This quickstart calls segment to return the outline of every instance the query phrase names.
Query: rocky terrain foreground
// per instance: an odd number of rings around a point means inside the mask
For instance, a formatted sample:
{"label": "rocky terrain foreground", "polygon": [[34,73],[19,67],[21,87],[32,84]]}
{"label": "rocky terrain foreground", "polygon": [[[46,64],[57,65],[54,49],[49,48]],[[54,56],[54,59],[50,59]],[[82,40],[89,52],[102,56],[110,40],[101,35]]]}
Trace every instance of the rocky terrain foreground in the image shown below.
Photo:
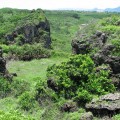
{"label": "rocky terrain foreground", "polygon": [[[120,87],[120,57],[118,56],[111,55],[112,52],[115,47],[114,45],[110,44],[108,44],[107,39],[107,35],[104,33],[100,31],[96,31],[96,33],[89,38],[84,40],[83,40],[85,35],[82,35],[76,39],[72,41],[72,47],[73,53],[78,54],[86,54],[90,53],[92,58],[96,65],[97,66],[104,64],[108,66],[108,68],[100,68],[97,70],[104,69],[109,70],[110,72],[110,77],[117,88],[119,91]],[[92,53],[92,49],[93,51],[96,47],[98,50],[96,52]]]}
{"label": "rocky terrain foreground", "polygon": [[86,106],[85,106],[87,111],[91,111],[95,116],[103,116],[101,117],[106,116],[112,117],[112,116],[117,114],[120,113],[120,93],[111,93],[103,96],[102,96],[97,100],[93,99],[90,103],[86,104]]}

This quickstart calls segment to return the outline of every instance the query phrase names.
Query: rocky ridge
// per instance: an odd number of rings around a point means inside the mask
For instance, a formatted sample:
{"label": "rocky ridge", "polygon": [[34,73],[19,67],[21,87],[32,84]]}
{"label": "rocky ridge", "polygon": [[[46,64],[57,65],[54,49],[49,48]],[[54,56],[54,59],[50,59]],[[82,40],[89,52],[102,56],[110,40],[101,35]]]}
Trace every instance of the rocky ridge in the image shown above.
{"label": "rocky ridge", "polygon": [[[9,45],[9,44],[13,44],[17,43],[18,45],[22,45],[26,43],[31,44],[35,43],[39,43],[44,44],[42,45],[46,48],[50,48],[51,43],[50,30],[50,26],[49,22],[44,14],[44,12],[40,9],[41,10],[37,9],[38,10],[27,11],[26,15],[24,17],[17,20],[16,21],[15,26],[14,24],[14,28],[11,28],[11,30],[5,34],[3,39],[5,39],[5,43]],[[24,13],[25,11],[23,10],[22,12]],[[12,22],[11,23],[12,25]]]}
{"label": "rocky ridge", "polygon": [[[112,50],[114,50],[115,46],[111,44],[108,44],[107,39],[108,41],[108,35],[105,33],[101,31],[96,31],[96,33],[92,35],[88,38],[87,39],[85,34],[80,35],[72,41],[71,46],[72,44],[72,50],[74,54],[90,54],[96,66],[98,66],[97,70],[95,71],[99,71],[103,69],[110,71],[109,76],[114,84],[116,88],[117,92],[118,93],[112,93],[105,95],[104,95],[97,99],[93,99],[90,103],[86,104],[85,108],[88,112],[90,111],[92,112],[94,116],[101,117],[103,118],[107,116],[108,119],[111,119],[112,116],[120,113],[120,92],[119,94],[120,86],[120,58],[119,56],[115,56],[111,54]],[[106,68],[102,67],[100,68],[99,66],[103,65],[103,64],[107,66]]]}
{"label": "rocky ridge", "polygon": [[[119,56],[115,56],[111,55],[112,50],[116,47],[115,46],[111,44],[108,44],[107,42],[107,38],[108,38],[106,34],[100,31],[96,31],[96,33],[89,38],[85,39],[84,38],[85,35],[82,35],[77,39],[72,40],[71,46],[72,44],[72,50],[74,54],[89,54],[87,53],[91,54],[91,56],[97,67],[98,66],[104,64],[109,66],[108,70],[109,70],[111,74],[110,73],[110,77],[117,88],[118,89],[120,89],[120,58]],[[94,51],[96,48],[97,50],[94,53]]]}

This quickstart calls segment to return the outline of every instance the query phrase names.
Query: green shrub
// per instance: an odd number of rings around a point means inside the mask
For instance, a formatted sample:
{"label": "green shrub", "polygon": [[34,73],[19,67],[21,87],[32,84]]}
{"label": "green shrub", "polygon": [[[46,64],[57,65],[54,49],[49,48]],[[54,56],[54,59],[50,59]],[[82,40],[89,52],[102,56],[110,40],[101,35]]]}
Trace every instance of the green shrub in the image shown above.
{"label": "green shrub", "polygon": [[16,39],[15,38],[17,45],[23,45],[25,43],[25,39],[24,35],[20,34],[21,35],[18,35]]}
{"label": "green shrub", "polygon": [[20,80],[13,80],[13,82],[11,84],[11,89],[14,96],[16,97],[20,95],[26,91],[29,91],[30,89],[30,84],[28,82]]}
{"label": "green shrub", "polygon": [[20,107],[24,110],[28,110],[27,111],[33,108],[35,103],[35,98],[33,94],[29,92],[25,92],[20,96],[19,97],[19,103]]}
{"label": "green shrub", "polygon": [[46,93],[46,86],[45,82],[40,79],[36,84],[35,89],[38,95],[45,95]]}
{"label": "green shrub", "polygon": [[36,84],[35,88],[36,94],[36,100],[41,100],[41,102],[42,102],[48,99],[50,100],[57,101],[58,98],[57,97],[54,91],[53,91],[47,87],[47,83],[44,81],[40,79]]}
{"label": "green shrub", "polygon": [[100,21],[100,24],[103,26],[113,25],[118,26],[120,21],[120,17],[118,16],[114,16],[106,18],[105,18]]}
{"label": "green shrub", "polygon": [[45,58],[50,56],[50,51],[49,51],[41,46],[41,44],[37,44],[29,45],[31,44],[26,44],[22,46],[18,46],[16,45],[10,46],[9,50],[10,54],[11,55],[19,59],[20,60],[30,60],[34,59]]}
{"label": "green shrub", "polygon": [[71,16],[74,18],[79,19],[80,18],[79,14],[75,13]]}
{"label": "green shrub", "polygon": [[96,69],[94,63],[90,57],[89,55],[76,55],[66,62],[64,62],[59,65],[54,65],[52,66],[47,69],[48,73],[48,78],[52,78],[56,84],[58,88],[58,89],[56,93],[59,96],[61,96],[67,99],[72,99],[70,98],[83,102],[81,101],[87,102],[91,100],[91,95],[101,95],[107,93],[105,92],[110,92],[114,91],[114,87],[111,83],[111,80],[107,77],[109,77],[109,71],[100,70],[102,71],[100,72],[96,72]]}
{"label": "green shrub", "polygon": [[66,118],[66,119],[73,120],[79,120],[80,118],[80,113],[78,112],[74,112],[69,114],[68,114]]}
{"label": "green shrub", "polygon": [[2,47],[3,53],[8,53],[9,51],[9,46],[5,45],[6,44],[1,44],[0,46]]}
{"label": "green shrub", "polygon": [[76,93],[77,93],[77,97],[76,95],[75,100],[76,100],[82,104],[85,103],[89,102],[92,98],[92,95],[86,90],[82,90],[84,89],[80,90],[82,89],[78,89]]}
{"label": "green shrub", "polygon": [[114,118],[111,119],[116,120],[120,120],[120,114],[118,114],[112,117]]}
{"label": "green shrub", "polygon": [[6,97],[9,92],[10,94],[11,89],[11,85],[9,81],[6,79],[0,76],[0,98],[5,97]]}
{"label": "green shrub", "polygon": [[103,31],[108,34],[112,34],[118,31],[120,31],[120,27],[119,26],[109,25],[108,26],[104,26],[102,29],[102,31]]}
{"label": "green shrub", "polygon": [[16,111],[12,111],[8,112],[0,111],[0,120],[36,120],[34,119],[29,116],[22,115],[22,114]]}
{"label": "green shrub", "polygon": [[116,39],[115,39],[111,41],[114,46],[115,46],[114,51],[113,49],[112,54],[116,56],[120,56],[120,40]]}

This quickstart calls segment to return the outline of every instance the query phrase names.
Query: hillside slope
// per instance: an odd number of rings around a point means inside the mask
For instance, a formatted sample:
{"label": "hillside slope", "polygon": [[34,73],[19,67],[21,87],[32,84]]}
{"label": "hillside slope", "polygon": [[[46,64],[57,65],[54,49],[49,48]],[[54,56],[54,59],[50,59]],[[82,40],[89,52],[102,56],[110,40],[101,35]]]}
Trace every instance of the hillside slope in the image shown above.
{"label": "hillside slope", "polygon": [[[113,83],[117,86],[119,86],[119,76],[117,76],[119,72],[119,60],[115,58],[115,64],[109,59],[112,64],[113,68],[108,65],[100,64],[104,59],[101,60],[101,55],[103,59],[108,52],[105,46],[112,43],[112,45],[116,46],[114,50],[107,56],[115,56],[119,57],[119,37],[119,17],[110,17],[112,13],[83,12],[75,11],[45,11],[46,16],[50,23],[51,30],[52,44],[51,50],[48,49],[47,52],[52,51],[50,58],[38,59],[42,54],[44,58],[46,54],[46,49],[40,48],[40,43],[28,44],[19,44],[15,43],[10,45],[1,44],[5,57],[7,53],[12,51],[13,55],[17,54],[21,58],[16,60],[7,61],[7,68],[10,73],[17,73],[17,76],[13,78],[10,82],[0,78],[0,94],[6,95],[0,99],[0,119],[5,120],[8,118],[12,120],[78,120],[83,120],[91,118],[91,119],[96,120],[102,119],[98,110],[97,114],[92,111],[90,107],[94,107],[95,111],[99,106],[103,106],[103,109],[109,109],[116,108],[112,106],[117,106],[119,110],[119,94],[112,94],[113,100],[109,99],[111,95],[103,96],[102,99],[104,99],[103,103],[99,102],[99,95],[100,96],[112,92],[117,92],[110,78],[113,71],[115,76],[111,76],[118,81]],[[98,58],[100,58],[98,65],[93,60],[92,56],[99,52],[102,53],[104,52],[100,50],[104,50],[105,55],[103,54],[98,54]],[[76,53],[81,55],[72,55],[72,49],[74,42],[77,49]],[[96,101],[91,102],[99,104],[88,104],[93,97]],[[111,113],[117,113],[117,111],[107,112],[104,113],[107,114],[114,115]],[[119,120],[120,116],[118,114],[112,119]],[[115,100],[112,105],[108,105],[109,101]],[[33,14],[36,11],[28,11]],[[30,60],[32,61],[18,61],[20,60]],[[29,56],[30,59],[25,58]],[[95,113],[97,117],[93,116]],[[103,21],[99,21],[100,18]],[[71,47],[71,41],[73,42]],[[117,67],[118,69],[112,69]],[[85,112],[90,111],[92,112]]]}
{"label": "hillside slope", "polygon": [[9,44],[15,44],[15,43],[19,45],[24,45],[22,44],[28,43],[32,44],[36,42],[39,43],[43,43],[45,47],[49,48],[51,43],[50,32],[50,27],[49,23],[44,14],[42,10],[40,9],[29,11],[31,10],[21,10],[6,8],[2,8],[4,9],[0,9],[0,43]]}

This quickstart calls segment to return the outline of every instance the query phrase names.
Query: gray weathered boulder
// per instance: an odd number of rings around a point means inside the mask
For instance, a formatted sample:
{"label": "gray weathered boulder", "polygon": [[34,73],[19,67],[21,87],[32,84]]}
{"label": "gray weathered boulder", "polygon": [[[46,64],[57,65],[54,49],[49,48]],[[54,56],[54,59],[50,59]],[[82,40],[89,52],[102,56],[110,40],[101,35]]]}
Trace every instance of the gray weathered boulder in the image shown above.
{"label": "gray weathered boulder", "polygon": [[80,35],[77,39],[76,37],[73,41],[72,39],[71,47],[72,45],[72,50],[74,54],[86,54],[90,52],[90,51],[94,49],[94,47],[102,48],[105,44],[107,41],[107,36],[104,32],[98,31],[96,31],[96,33],[90,37],[88,38],[86,38],[86,35]]}
{"label": "gray weathered boulder", "polygon": [[61,106],[61,111],[64,112],[73,112],[77,110],[77,104],[76,103],[72,101],[69,101],[65,103]]}
{"label": "gray weathered boulder", "polygon": [[81,117],[80,120],[93,120],[93,114],[90,112],[86,112],[88,113],[84,113]]}
{"label": "gray weathered boulder", "polygon": [[110,55],[110,53],[114,47],[113,45],[105,45],[101,50],[94,55],[92,56],[94,57],[92,57],[95,63],[95,64],[99,66],[100,65],[105,64],[109,66],[109,69],[108,69],[110,72],[110,77],[112,80],[112,81],[119,91],[120,89],[120,57],[118,56],[114,56]]}
{"label": "gray weathered boulder", "polygon": [[85,41],[73,40],[71,44],[72,46],[72,50],[74,54],[84,54],[88,53],[90,49],[90,45],[89,42]]}
{"label": "gray weathered boulder", "polygon": [[58,87],[54,80],[50,78],[47,80],[47,83],[48,87],[55,91],[58,91]]}
{"label": "gray weathered boulder", "polygon": [[110,117],[116,114],[120,114],[120,93],[111,93],[109,94],[101,96],[99,99],[95,100],[94,98],[91,103],[86,104],[86,110],[91,111],[94,115],[99,116],[110,116]]}
{"label": "gray weathered boulder", "polygon": [[114,74],[116,74],[120,73],[120,57],[116,56],[113,56],[109,55],[112,50],[113,48],[114,50],[114,46],[112,45],[107,45],[102,48],[104,49],[102,49],[93,56],[93,59],[97,66],[98,65],[105,64],[109,64]]}

